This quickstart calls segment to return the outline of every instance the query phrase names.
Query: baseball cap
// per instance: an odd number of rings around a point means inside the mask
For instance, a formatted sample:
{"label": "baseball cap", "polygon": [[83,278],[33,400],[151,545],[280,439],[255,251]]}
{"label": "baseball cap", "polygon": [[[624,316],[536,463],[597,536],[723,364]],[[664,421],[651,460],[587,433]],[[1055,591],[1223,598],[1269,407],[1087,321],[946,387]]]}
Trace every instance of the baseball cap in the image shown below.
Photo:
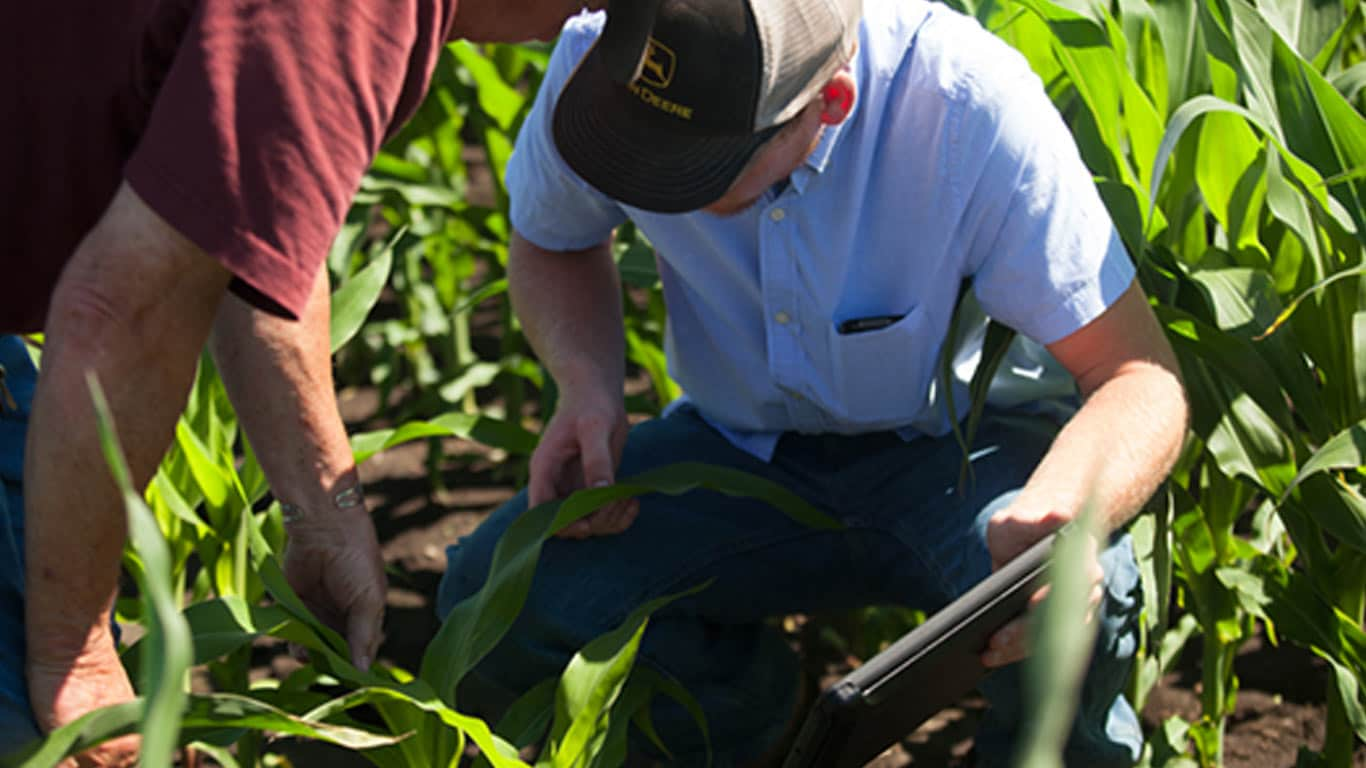
{"label": "baseball cap", "polygon": [[789,120],[796,116],[849,58],[856,47],[862,0],[613,0],[603,32],[559,94],[552,123],[556,145],[569,166],[596,189],[629,206],[668,214],[697,210],[721,198],[756,150]]}

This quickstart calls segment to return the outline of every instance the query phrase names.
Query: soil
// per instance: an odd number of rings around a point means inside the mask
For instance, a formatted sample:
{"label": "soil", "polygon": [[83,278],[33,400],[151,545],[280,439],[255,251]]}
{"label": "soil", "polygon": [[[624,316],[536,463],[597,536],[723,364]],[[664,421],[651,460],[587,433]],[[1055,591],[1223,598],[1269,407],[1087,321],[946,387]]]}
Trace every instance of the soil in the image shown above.
{"label": "soil", "polygon": [[[460,456],[458,474],[444,476],[445,489],[434,489],[428,475],[426,444],[401,446],[376,456],[362,467],[362,475],[391,575],[385,638],[380,659],[415,670],[425,645],[439,627],[432,607],[444,563],[444,547],[475,528],[486,515],[514,493],[513,480],[499,474],[501,455],[480,445],[452,439],[444,446],[447,457]],[[1322,704],[1328,675],[1325,663],[1306,651],[1288,645],[1276,646],[1257,637],[1242,649],[1235,663],[1240,685],[1237,708],[1226,729],[1225,764],[1229,768],[1291,768],[1302,745],[1317,750],[1323,742],[1325,711]],[[869,764],[875,768],[922,766],[965,768],[973,765],[973,733],[987,703],[975,694],[932,718]],[[1198,652],[1188,653],[1156,687],[1141,715],[1145,729],[1152,730],[1173,715],[1192,721],[1200,716]],[[827,686],[851,668],[858,660],[840,656],[818,642],[810,642],[814,633],[798,629],[793,636],[804,652],[810,677]],[[344,417],[354,429],[372,429],[371,416],[379,410],[374,392],[345,390],[340,396]],[[349,756],[305,744],[289,749],[296,765],[350,766]],[[278,656],[271,663],[273,674],[285,673],[291,662]],[[1354,768],[1366,768],[1366,746],[1358,747]]]}

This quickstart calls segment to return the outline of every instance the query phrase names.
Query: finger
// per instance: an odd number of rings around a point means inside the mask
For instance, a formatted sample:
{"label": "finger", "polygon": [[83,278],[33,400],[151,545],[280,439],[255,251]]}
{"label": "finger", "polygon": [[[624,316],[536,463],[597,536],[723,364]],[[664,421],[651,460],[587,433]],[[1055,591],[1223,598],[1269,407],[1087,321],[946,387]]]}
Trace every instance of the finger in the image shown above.
{"label": "finger", "polygon": [[1050,589],[1050,585],[1045,585],[1040,588],[1030,597],[1029,604],[1030,609],[1036,608],[1041,604],[1048,594]]}
{"label": "finger", "polygon": [[528,507],[533,508],[551,500],[555,497],[553,479],[545,468],[539,468],[533,464],[528,483]]}
{"label": "finger", "polygon": [[1028,654],[1028,626],[1026,618],[1022,617],[1010,622],[993,634],[980,658],[984,666],[994,668],[1003,666],[1023,660]]}
{"label": "finger", "polygon": [[605,432],[579,436],[579,457],[581,464],[584,487],[600,487],[611,485],[615,478],[615,463],[609,437]]}
{"label": "finger", "polygon": [[578,520],[566,526],[554,535],[560,538],[577,540],[586,538],[591,535],[591,524],[589,518],[585,517]]}
{"label": "finger", "polygon": [[347,638],[351,651],[353,664],[362,671],[368,670],[373,662],[380,642],[383,611],[383,602],[368,594],[358,600],[348,617]]}
{"label": "finger", "polygon": [[598,510],[592,517],[591,527],[593,535],[611,535],[622,531],[625,516],[629,507],[628,500],[618,500],[609,504]]}
{"label": "finger", "polygon": [[1103,598],[1104,589],[1102,585],[1096,583],[1093,587],[1089,596],[1088,608],[1086,613],[1085,622],[1089,624],[1094,621]]}
{"label": "finger", "polygon": [[560,438],[548,431],[541,444],[533,453],[530,465],[530,476],[528,482],[528,505],[534,507],[565,495],[570,489],[562,488],[569,464],[573,461],[576,448],[560,444]]}
{"label": "finger", "polygon": [[610,516],[608,532],[613,535],[622,533],[629,529],[634,522],[639,512],[638,500],[632,499],[622,501]]}

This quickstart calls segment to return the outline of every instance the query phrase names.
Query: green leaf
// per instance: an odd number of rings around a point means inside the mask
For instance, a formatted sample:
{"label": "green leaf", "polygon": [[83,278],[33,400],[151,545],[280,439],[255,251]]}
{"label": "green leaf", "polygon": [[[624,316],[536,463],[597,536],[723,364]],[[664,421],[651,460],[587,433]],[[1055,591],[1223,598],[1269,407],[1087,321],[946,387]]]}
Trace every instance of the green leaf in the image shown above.
{"label": "green leaf", "polygon": [[506,132],[510,130],[514,120],[526,100],[524,96],[505,82],[494,63],[483,55],[471,44],[465,41],[459,41],[447,47],[474,78],[476,98],[481,109],[496,121],[499,128]]}
{"label": "green leaf", "polygon": [[1342,72],[1333,79],[1332,84],[1348,101],[1354,101],[1363,88],[1366,88],[1366,60],[1355,64]]}
{"label": "green leaf", "polygon": [[1151,0],[1151,5],[1156,23],[1159,28],[1168,79],[1168,104],[1179,104],[1204,90],[1208,76],[1204,62],[1204,47],[1201,32],[1198,3],[1187,0]]}
{"label": "green leaf", "polygon": [[122,495],[126,512],[129,538],[143,565],[139,586],[148,636],[141,658],[143,671],[138,685],[147,697],[141,731],[143,765],[170,765],[179,734],[179,714],[186,700],[183,682],[191,664],[193,649],[189,629],[179,611],[178,595],[174,594],[170,552],[155,519],[133,486],[107,402],[94,373],[89,373],[88,383],[94,403],[101,446]]}
{"label": "green leaf", "polygon": [[[509,742],[517,750],[537,744],[546,734],[555,711],[555,703],[558,680],[552,677],[545,680],[523,694],[508,708],[494,730]],[[481,756],[476,763],[476,768],[489,765],[487,758]]]}
{"label": "green leaf", "polygon": [[65,757],[79,753],[108,739],[134,732],[137,726],[144,718],[146,703],[143,698],[97,709],[49,733],[40,741],[8,757],[4,762],[4,766],[15,768],[50,768],[58,764]]}
{"label": "green leaf", "polygon": [[1339,545],[1348,547],[1360,554],[1366,554],[1366,500],[1357,489],[1346,483],[1338,476],[1321,474],[1306,480],[1298,489],[1302,498],[1298,507],[1308,513],[1313,521],[1336,539]]}
{"label": "green leaf", "polygon": [[[632,676],[638,676],[655,691],[671,698],[688,712],[699,729],[706,751],[704,765],[710,767],[713,759],[709,727],[706,716],[699,701],[675,678],[650,667],[642,666],[636,668]],[[638,726],[665,756],[667,760],[673,761],[672,755],[655,730],[648,707],[639,711],[634,719]]]}
{"label": "green leaf", "polygon": [[389,279],[393,261],[394,248],[405,233],[401,228],[364,268],[344,281],[331,295],[331,307],[330,349],[334,354],[356,334],[375,305]]}
{"label": "green leaf", "polygon": [[230,495],[230,482],[225,473],[211,458],[207,449],[183,417],[176,425],[176,440],[187,462],[192,475],[210,507],[222,509],[226,506]]}
{"label": "green leaf", "polygon": [[1032,653],[1025,663],[1023,674],[1027,700],[1052,702],[1050,706],[1029,708],[1019,731],[1024,736],[1017,745],[1015,765],[1025,768],[1061,768],[1063,749],[1080,694],[1080,687],[1095,638],[1094,626],[1090,631],[1077,631],[1078,627],[1085,626],[1092,583],[1089,566],[1098,545],[1094,538],[1098,523],[1095,505],[1089,503],[1054,546],[1048,581],[1050,588],[1032,628]]}
{"label": "green leaf", "polygon": [[[199,665],[219,658],[250,644],[255,638],[273,635],[281,631],[292,619],[291,615],[280,606],[250,606],[239,596],[226,596],[193,604],[184,610],[183,616],[190,630],[194,649],[193,663]],[[148,639],[145,635],[124,652],[124,660],[131,676],[136,674],[142,663],[134,652]]]}
{"label": "green leaf", "polygon": [[[321,705],[305,715],[308,720],[322,720],[356,707],[367,705],[381,706],[385,704],[394,704],[423,713],[434,715],[439,722],[469,737],[496,768],[526,768],[524,763],[508,755],[516,752],[507,742],[493,734],[482,720],[459,713],[439,701],[429,687],[420,680],[400,688],[389,685],[372,685],[360,688]],[[429,761],[423,761],[420,765],[435,765]]]}
{"label": "green leaf", "polygon": [[[1276,99],[1289,148],[1314,166],[1321,175],[1328,177],[1348,172],[1366,163],[1366,121],[1325,78],[1277,36],[1274,43],[1272,58]],[[1354,179],[1333,185],[1332,192],[1352,215],[1359,238],[1366,238],[1366,182]]]}
{"label": "green leaf", "polygon": [[351,443],[356,462],[360,464],[379,452],[414,440],[436,437],[456,437],[468,439],[519,455],[529,455],[535,448],[537,437],[518,425],[478,414],[453,413],[444,414],[430,421],[412,421],[395,428],[352,435]]}
{"label": "green leaf", "polygon": [[633,712],[615,713],[612,708],[633,668],[637,652],[650,615],[677,599],[697,593],[708,586],[709,582],[685,591],[657,598],[637,607],[617,628],[593,640],[572,658],[560,680],[556,698],[555,716],[548,741],[546,753],[538,764],[564,768],[593,764],[596,757],[595,747],[600,748],[614,717],[628,722]]}
{"label": "green leaf", "polygon": [[1366,740],[1366,706],[1363,706],[1361,695],[1361,683],[1353,671],[1334,659],[1322,654],[1318,654],[1328,662],[1334,674],[1334,688],[1343,706],[1344,712],[1358,739]]}
{"label": "green leaf", "polygon": [[1177,351],[1197,359],[1213,368],[1247,394],[1278,428],[1287,433],[1294,433],[1294,424],[1283,393],[1277,385],[1277,376],[1261,357],[1251,342],[1209,325],[1189,313],[1171,306],[1159,305],[1153,309],[1165,328],[1169,340]]}
{"label": "green leaf", "polygon": [[1307,478],[1318,473],[1349,469],[1366,466],[1366,419],[1340,432],[1319,448],[1301,467],[1299,472],[1281,497],[1281,503]]}
{"label": "green leaf", "polygon": [[613,486],[582,490],[561,501],[551,501],[528,510],[513,521],[495,546],[489,575],[481,589],[456,606],[445,619],[439,632],[426,649],[419,677],[430,682],[445,702],[453,701],[455,688],[464,675],[497,644],[512,624],[524,604],[543,542],[557,531],[609,502],[652,492],[679,495],[699,488],[763,501],[805,525],[816,528],[837,529],[842,525],[788,490],[764,478],[729,468],[696,463],[679,463],[660,467],[622,480]]}

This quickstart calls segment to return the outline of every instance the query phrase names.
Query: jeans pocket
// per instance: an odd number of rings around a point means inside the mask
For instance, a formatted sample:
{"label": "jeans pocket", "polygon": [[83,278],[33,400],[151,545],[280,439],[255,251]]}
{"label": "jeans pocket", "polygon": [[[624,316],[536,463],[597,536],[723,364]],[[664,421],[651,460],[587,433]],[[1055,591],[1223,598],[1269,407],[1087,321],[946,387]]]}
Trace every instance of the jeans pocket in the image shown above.
{"label": "jeans pocket", "polygon": [[844,420],[864,429],[883,429],[906,424],[922,409],[933,368],[930,346],[928,313],[918,305],[888,327],[844,334],[832,325],[830,342],[835,369],[831,374],[837,399],[836,408]]}

